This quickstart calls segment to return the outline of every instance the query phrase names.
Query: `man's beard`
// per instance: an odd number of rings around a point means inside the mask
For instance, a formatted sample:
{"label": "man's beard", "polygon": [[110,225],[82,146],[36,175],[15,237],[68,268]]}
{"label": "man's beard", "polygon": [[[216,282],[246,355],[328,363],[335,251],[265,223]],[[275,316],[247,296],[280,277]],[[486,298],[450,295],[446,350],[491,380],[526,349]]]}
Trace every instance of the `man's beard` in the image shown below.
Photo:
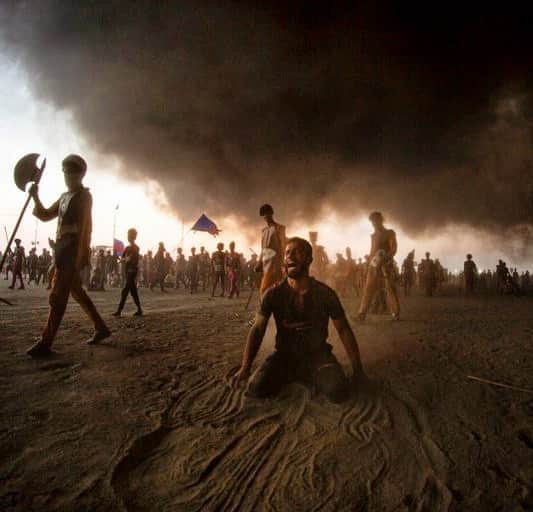
{"label": "man's beard", "polygon": [[299,279],[308,275],[308,273],[309,267],[304,265],[299,265],[289,268],[290,267],[286,266],[287,277],[294,279]]}

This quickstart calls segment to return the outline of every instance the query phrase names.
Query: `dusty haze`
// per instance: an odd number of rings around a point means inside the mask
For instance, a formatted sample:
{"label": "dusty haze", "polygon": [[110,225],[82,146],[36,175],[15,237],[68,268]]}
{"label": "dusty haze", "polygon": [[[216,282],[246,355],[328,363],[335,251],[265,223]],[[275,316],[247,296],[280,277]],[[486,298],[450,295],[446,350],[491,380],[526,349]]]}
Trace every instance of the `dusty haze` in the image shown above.
{"label": "dusty haze", "polygon": [[531,39],[519,13],[491,12],[477,9],[431,13],[408,8],[400,12],[386,7],[348,7],[346,2],[292,2],[290,8],[279,2],[183,2],[162,7],[153,2],[92,2],[90,8],[47,0],[36,2],[13,2],[0,8],[0,35],[5,51],[26,69],[35,95],[73,113],[80,131],[98,152],[120,158],[123,175],[133,180],[153,179],[162,185],[170,204],[181,217],[192,220],[205,210],[214,217],[233,216],[256,224],[258,204],[272,202],[281,218],[314,223],[326,209],[351,217],[379,208],[410,237],[424,236],[449,225],[467,225],[500,240],[512,240],[516,258],[527,258],[533,213]]}

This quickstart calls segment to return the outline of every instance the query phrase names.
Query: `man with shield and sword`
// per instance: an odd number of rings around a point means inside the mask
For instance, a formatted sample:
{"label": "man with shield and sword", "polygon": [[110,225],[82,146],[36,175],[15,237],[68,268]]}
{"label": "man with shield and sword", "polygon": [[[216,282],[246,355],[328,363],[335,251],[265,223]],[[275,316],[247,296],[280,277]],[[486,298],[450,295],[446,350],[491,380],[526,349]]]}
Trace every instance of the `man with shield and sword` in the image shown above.
{"label": "man with shield and sword", "polygon": [[39,220],[46,221],[58,218],[55,251],[55,272],[49,297],[50,310],[48,320],[41,336],[27,352],[31,357],[43,357],[51,354],[51,347],[64,314],[70,293],[94,323],[95,333],[86,343],[95,344],[110,336],[110,331],[82,286],[80,271],[88,262],[90,257],[90,243],[92,227],[92,197],[88,188],[84,187],[82,182],[87,169],[85,160],[77,155],[69,155],[62,162],[63,170],[67,191],[61,195],[59,199],[48,208],[44,207],[39,197],[37,183],[33,184],[29,191],[34,200],[35,206],[33,213]]}

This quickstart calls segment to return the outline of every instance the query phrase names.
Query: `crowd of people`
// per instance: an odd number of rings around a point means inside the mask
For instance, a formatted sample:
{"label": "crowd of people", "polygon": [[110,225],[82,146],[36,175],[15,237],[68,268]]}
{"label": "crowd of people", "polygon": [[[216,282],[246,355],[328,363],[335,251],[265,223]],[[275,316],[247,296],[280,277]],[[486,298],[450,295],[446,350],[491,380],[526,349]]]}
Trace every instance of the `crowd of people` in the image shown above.
{"label": "crowd of people", "polygon": [[[202,291],[237,299],[244,285],[258,288],[260,306],[247,338],[240,367],[228,378],[232,386],[248,381],[248,393],[260,397],[276,395],[291,379],[310,381],[332,401],[341,402],[349,395],[350,383],[328,344],[328,322],[332,320],[351,363],[353,380],[357,385],[365,380],[357,342],[339,297],[360,296],[357,320],[364,321],[368,313],[389,313],[394,321],[400,320],[399,285],[407,296],[418,286],[426,296],[431,296],[448,283],[457,285],[460,281],[465,294],[473,294],[477,288],[486,290],[494,286],[500,294],[530,292],[529,272],[520,276],[500,261],[494,273],[479,272],[472,256],[467,254],[462,275],[454,276],[427,252],[420,262],[415,262],[415,254],[412,250],[399,268],[396,260],[398,247],[396,233],[387,227],[382,212],[372,212],[368,218],[373,228],[368,256],[355,259],[349,246],[331,262],[325,248],[318,244],[318,232],[309,232],[309,240],[297,237],[287,237],[285,226],[275,221],[273,207],[265,203],[258,211],[265,224],[261,233],[261,251],[247,259],[237,250],[235,242],[218,244],[212,255],[202,246],[198,253],[193,246],[187,256],[180,247],[173,256],[160,241],[156,252],[148,251],[142,256],[136,243],[137,231],[132,227],[128,232],[128,245],[119,255],[100,247],[91,251],[92,211],[92,195],[83,183],[88,164],[78,155],[69,155],[62,161],[66,191],[47,209],[40,200],[38,184],[34,183],[28,191],[34,202],[33,215],[42,221],[57,219],[56,239],[50,242],[51,252],[44,249],[39,257],[34,247],[26,257],[21,240],[17,239],[12,253],[7,254],[6,279],[12,274],[11,289],[19,282],[19,288],[24,288],[26,282],[47,282],[51,284],[49,315],[41,335],[26,352],[32,357],[49,357],[70,296],[78,302],[93,324],[95,334],[86,342],[94,346],[113,334],[85,289],[104,290],[106,286],[122,286],[120,301],[114,315],[119,318],[130,294],[137,308],[135,315],[144,315],[136,286],[162,290],[185,287],[191,295]],[[275,317],[277,330],[275,350],[251,377],[251,368],[263,340],[270,315]]]}
{"label": "crowd of people", "polygon": [[[259,287],[260,277],[257,272],[258,255],[254,253],[248,258],[241,252],[237,252],[235,242],[230,242],[227,250],[223,242],[217,243],[217,250],[210,254],[205,247],[191,248],[187,256],[180,246],[174,256],[166,250],[164,242],[160,242],[156,252],[149,250],[143,255],[139,254],[137,286],[166,292],[170,289],[185,289],[192,293],[208,291],[219,296],[238,297],[242,288]],[[471,255],[467,255],[463,271],[451,272],[428,252],[418,263],[415,259],[415,251],[411,251],[399,267],[396,261],[392,262],[393,278],[403,290],[405,296],[409,296],[416,290],[427,296],[437,295],[444,286],[450,286],[468,295],[475,293],[490,293],[528,295],[533,293],[533,282],[529,271],[518,272],[517,268],[510,268],[500,259],[495,268],[479,271]],[[318,279],[330,285],[342,296],[361,297],[370,263],[369,256],[354,258],[350,247],[346,247],[344,253],[336,253],[334,260],[329,257],[324,246],[317,244],[318,233],[310,231],[309,238],[315,254],[310,273]],[[41,285],[50,288],[54,270],[53,249],[43,249],[39,255],[34,245],[27,254],[20,239],[16,239],[14,248],[8,252],[3,271],[5,280],[10,282],[10,288],[24,289],[26,284]],[[127,276],[125,259],[112,251],[100,248],[92,250],[89,263],[81,270],[82,282],[88,290],[97,291],[124,286]]]}

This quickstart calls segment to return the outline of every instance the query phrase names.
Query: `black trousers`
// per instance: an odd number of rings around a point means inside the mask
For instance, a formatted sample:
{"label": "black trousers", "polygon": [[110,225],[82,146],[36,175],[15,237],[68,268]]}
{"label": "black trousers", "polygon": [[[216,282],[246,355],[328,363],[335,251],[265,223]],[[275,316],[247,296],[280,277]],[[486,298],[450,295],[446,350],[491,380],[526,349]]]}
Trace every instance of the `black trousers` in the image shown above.
{"label": "black trousers", "polygon": [[141,308],[136,282],[137,274],[133,272],[128,272],[126,275],[126,283],[121,293],[121,298],[119,306],[117,311],[121,312],[125,304],[128,294],[132,294],[131,295],[139,311]]}
{"label": "black trousers", "polygon": [[350,387],[349,380],[345,375],[339,363],[331,352],[331,348],[328,344],[325,349],[315,353],[302,353],[296,354],[277,351],[270,355],[252,376],[248,385],[247,394],[257,398],[263,398],[275,396],[280,392],[282,388],[291,382],[301,381],[315,386],[317,391],[324,394],[331,402],[340,403],[348,399]]}

